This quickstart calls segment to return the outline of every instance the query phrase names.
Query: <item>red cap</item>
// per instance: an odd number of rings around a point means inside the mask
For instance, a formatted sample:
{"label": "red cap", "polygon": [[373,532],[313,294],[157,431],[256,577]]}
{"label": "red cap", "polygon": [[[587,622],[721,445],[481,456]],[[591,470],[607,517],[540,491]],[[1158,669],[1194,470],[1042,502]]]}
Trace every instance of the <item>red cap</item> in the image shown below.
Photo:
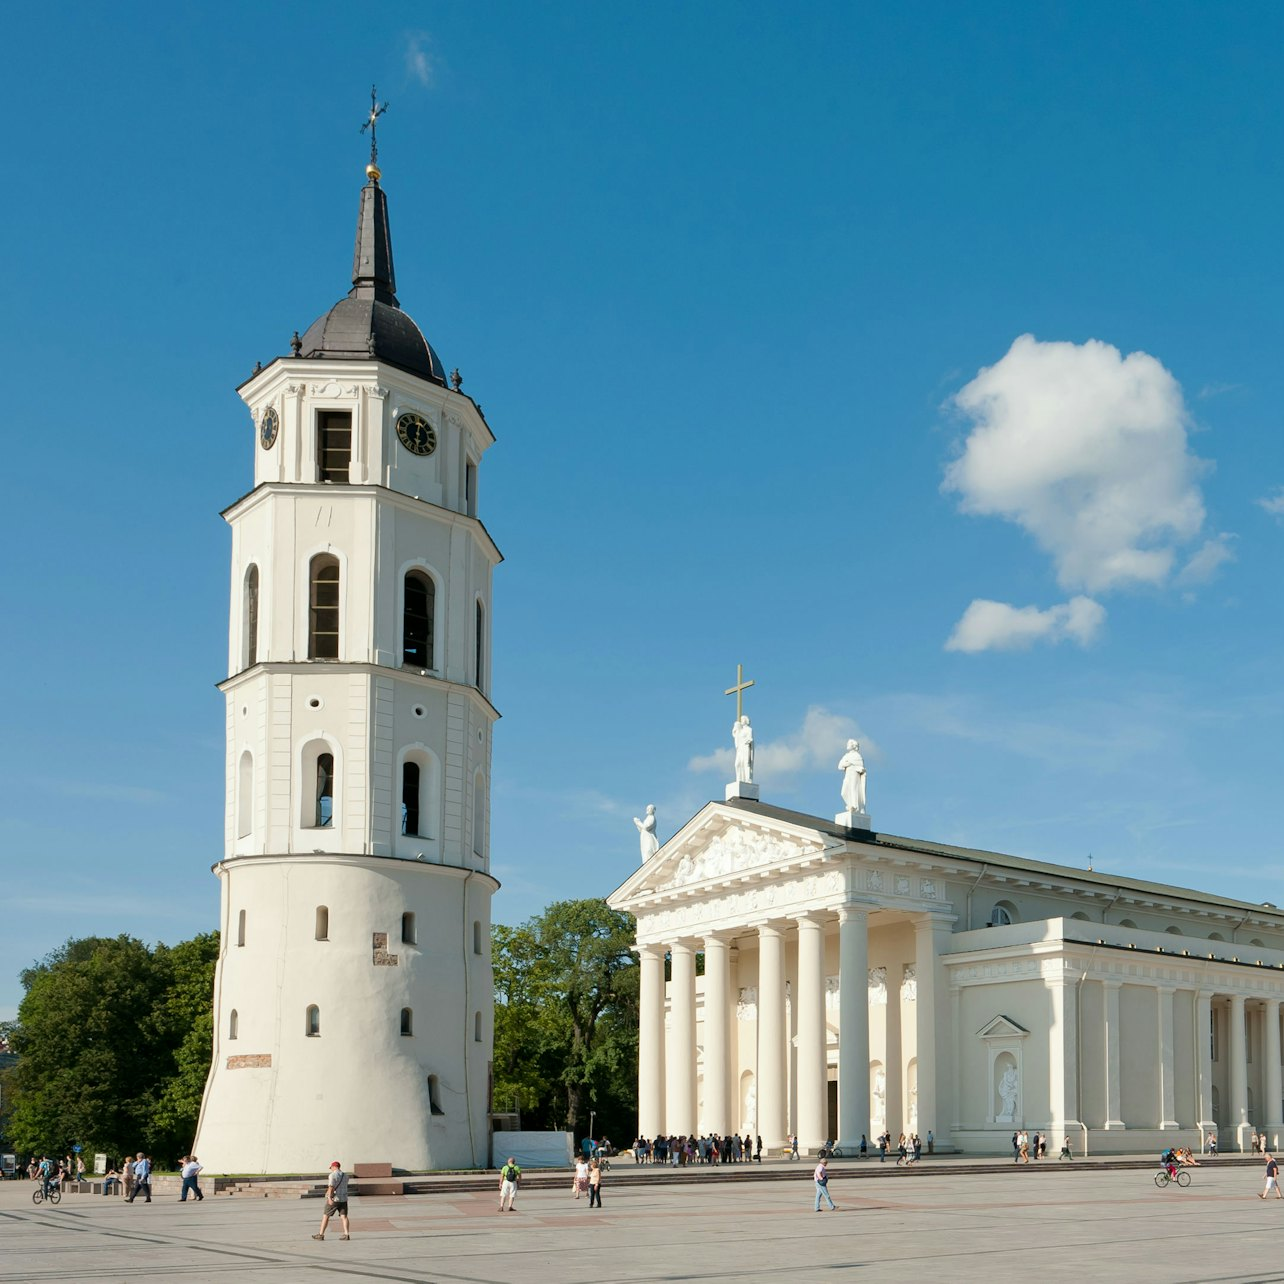
{"label": "red cap", "polygon": [[335,1160],[330,1164],[330,1168],[341,1168],[340,1161]]}

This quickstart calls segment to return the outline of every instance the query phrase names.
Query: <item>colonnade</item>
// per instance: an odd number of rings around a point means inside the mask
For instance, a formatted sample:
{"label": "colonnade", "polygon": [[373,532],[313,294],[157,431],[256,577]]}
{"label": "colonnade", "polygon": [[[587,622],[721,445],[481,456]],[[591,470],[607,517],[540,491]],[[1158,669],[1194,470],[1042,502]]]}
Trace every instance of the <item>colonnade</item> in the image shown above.
{"label": "colonnade", "polygon": [[[730,931],[716,931],[640,946],[639,1132],[646,1137],[744,1131],[738,1087],[743,1070],[753,1069],[756,1094],[754,1129],[766,1147],[780,1146],[793,1131],[806,1151],[817,1147],[829,1135],[829,1065],[826,1008],[826,943],[836,932],[838,964],[838,1141],[852,1145],[870,1130],[869,918],[879,907],[867,903],[761,920]],[[921,1131],[940,1127],[952,1108],[939,1098],[948,1092],[948,1076],[937,1069],[948,1062],[950,1035],[937,1030],[937,1006],[946,996],[941,946],[954,920],[944,914],[914,915],[918,1116]],[[733,1039],[732,943],[749,932],[757,939],[756,1049],[752,1065],[741,1066],[738,1040]],[[695,957],[702,950],[705,961],[702,1031],[703,1101],[697,1101],[697,1019]],[[797,963],[792,992],[793,1031],[786,1014],[786,955],[792,943]],[[796,1050],[793,1074],[794,1117],[790,1117],[788,1058],[791,1036]],[[671,960],[666,1031],[665,956]]]}

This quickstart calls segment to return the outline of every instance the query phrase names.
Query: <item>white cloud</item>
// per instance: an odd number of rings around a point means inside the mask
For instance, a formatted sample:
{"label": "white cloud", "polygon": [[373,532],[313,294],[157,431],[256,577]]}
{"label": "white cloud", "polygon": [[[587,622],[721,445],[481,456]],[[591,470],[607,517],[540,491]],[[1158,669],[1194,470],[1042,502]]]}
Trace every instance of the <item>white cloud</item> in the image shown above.
{"label": "white cloud", "polygon": [[990,650],[1028,649],[1037,642],[1056,643],[1071,640],[1084,647],[1095,640],[1104,625],[1107,612],[1100,604],[1088,597],[1076,596],[1068,602],[1044,610],[1031,606],[1018,608],[1005,603],[983,599],[972,600],[945,645],[946,650],[974,653]]}
{"label": "white cloud", "polygon": [[1186,586],[1205,583],[1213,578],[1219,568],[1228,561],[1234,560],[1235,555],[1232,547],[1233,535],[1226,533],[1222,533],[1214,538],[1207,540],[1188,560],[1178,575],[1177,582]]}
{"label": "white cloud", "polygon": [[[853,719],[832,713],[818,705],[808,709],[800,727],[794,732],[777,740],[756,743],[754,758],[754,775],[757,782],[776,784],[805,770],[816,768],[834,768],[845,749],[847,739],[860,738],[866,757],[878,758],[878,748],[862,737]],[[706,755],[695,756],[688,762],[688,770],[695,772],[722,771],[729,780],[734,769],[734,753],[729,745]]]}
{"label": "white cloud", "polygon": [[1208,466],[1187,450],[1189,420],[1180,385],[1157,359],[1141,351],[1125,356],[1106,342],[1043,342],[1023,334],[998,363],[983,370],[951,400],[972,423],[960,455],[947,469],[943,490],[957,493],[963,513],[1003,517],[1023,528],[1052,557],[1061,587],[1094,591],[1169,581],[1180,550],[1201,535],[1205,511],[1197,478]]}
{"label": "white cloud", "polygon": [[425,88],[429,87],[435,82],[437,65],[435,56],[430,50],[431,39],[426,32],[415,32],[408,35],[405,53],[405,63],[408,76]]}
{"label": "white cloud", "polygon": [[1284,486],[1280,486],[1275,492],[1256,501],[1266,512],[1277,518],[1284,520]]}

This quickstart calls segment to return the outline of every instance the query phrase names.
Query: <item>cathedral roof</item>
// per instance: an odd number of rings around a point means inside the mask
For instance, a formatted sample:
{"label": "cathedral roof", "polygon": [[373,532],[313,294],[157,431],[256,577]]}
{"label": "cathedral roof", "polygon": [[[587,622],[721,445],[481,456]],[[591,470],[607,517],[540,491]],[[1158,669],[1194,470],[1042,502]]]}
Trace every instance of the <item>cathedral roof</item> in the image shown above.
{"label": "cathedral roof", "polygon": [[372,168],[368,184],[362,189],[354,251],[352,290],[306,329],[298,355],[307,358],[363,359],[376,358],[397,366],[430,381],[445,387],[445,373],[439,358],[413,320],[401,308],[395,292],[395,277],[386,196],[378,181],[378,171]]}

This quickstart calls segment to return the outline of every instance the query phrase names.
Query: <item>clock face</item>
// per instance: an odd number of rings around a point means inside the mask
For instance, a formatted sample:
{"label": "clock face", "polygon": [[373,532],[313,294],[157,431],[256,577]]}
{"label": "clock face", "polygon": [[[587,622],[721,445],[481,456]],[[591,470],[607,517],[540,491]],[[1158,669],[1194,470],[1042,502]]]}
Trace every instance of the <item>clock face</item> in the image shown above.
{"label": "clock face", "polygon": [[264,411],[261,418],[259,429],[261,446],[266,450],[272,448],[277,437],[279,426],[279,419],[277,410],[269,405]]}
{"label": "clock face", "polygon": [[399,416],[396,422],[397,435],[404,447],[414,454],[420,456],[430,456],[436,448],[437,442],[436,430],[422,415],[412,412],[408,412]]}

